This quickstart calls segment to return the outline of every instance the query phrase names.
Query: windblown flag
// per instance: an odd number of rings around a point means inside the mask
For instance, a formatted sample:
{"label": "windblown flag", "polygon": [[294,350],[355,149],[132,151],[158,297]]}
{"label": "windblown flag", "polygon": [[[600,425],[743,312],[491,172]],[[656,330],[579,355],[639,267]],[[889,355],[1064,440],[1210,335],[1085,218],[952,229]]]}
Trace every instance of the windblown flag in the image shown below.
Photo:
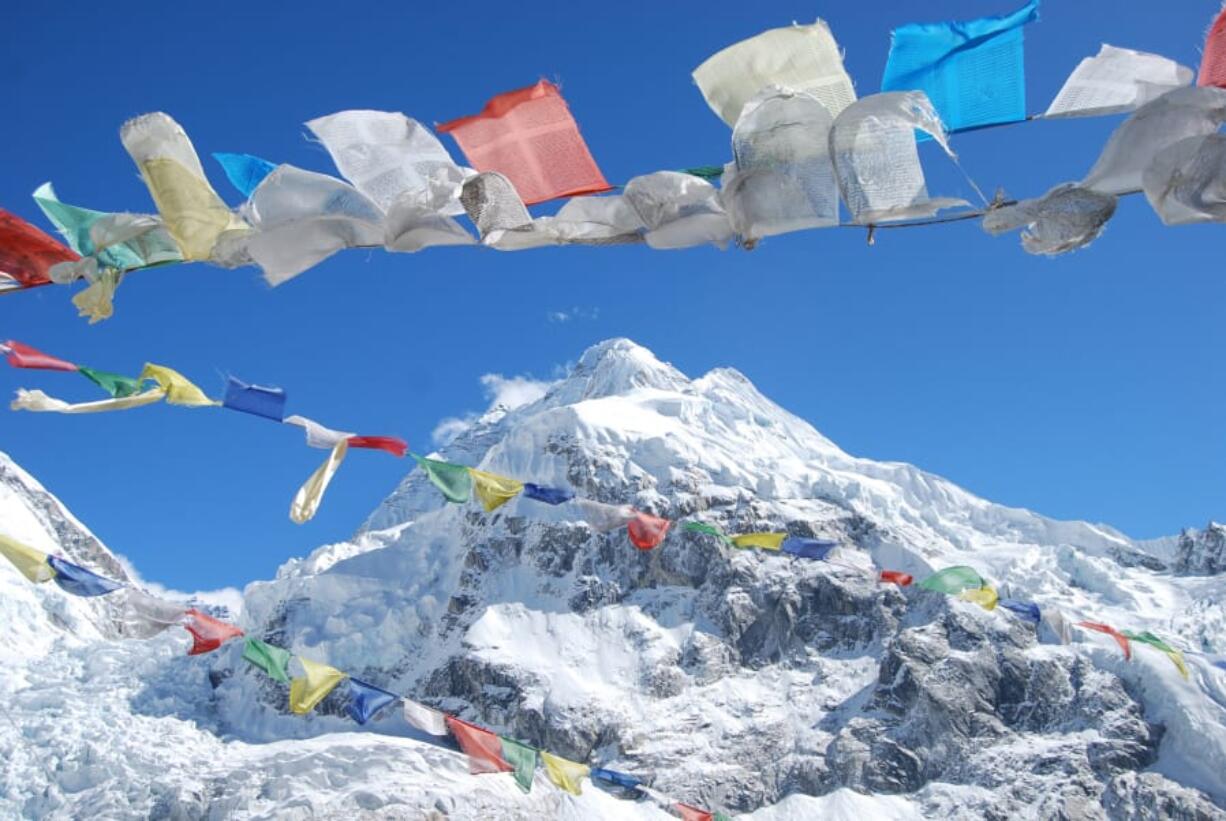
{"label": "windblown flag", "polygon": [[731,127],[735,125],[746,103],[768,86],[781,86],[814,95],[835,116],[856,99],[851,80],[844,67],[841,50],[826,23],[820,19],[810,25],[797,25],[769,30],[725,48],[710,57],[694,70],[692,75],[710,108]]}
{"label": "windblown flag", "polygon": [[27,369],[38,369],[69,372],[78,371],[78,366],[64,360],[51,356],[23,343],[13,340],[8,340],[3,343],[6,350],[6,359],[9,365],[13,367]]}
{"label": "windblown flag", "polygon": [[881,570],[878,575],[878,580],[884,582],[893,583],[901,587],[909,586],[913,581],[912,575],[900,571],[886,570]]}
{"label": "windblown flag", "polygon": [[354,448],[381,450],[397,457],[402,457],[407,453],[408,443],[404,440],[397,437],[387,436],[361,436],[356,435],[348,437],[348,446]]}
{"label": "windblown flag", "polygon": [[446,716],[446,722],[449,729],[456,738],[462,750],[469,758],[470,774],[480,774],[502,772],[511,772],[514,768],[504,759],[501,740],[497,735],[453,716]]}
{"label": "windblown flag", "polygon": [[72,414],[125,410],[158,402],[165,398],[166,392],[161,387],[148,390],[138,394],[91,402],[71,404],[50,396],[40,390],[18,389],[16,397],[10,404],[10,409],[37,412],[52,412]]}
{"label": "windblown flag", "polygon": [[211,155],[221,165],[228,181],[247,199],[264,178],[276,168],[276,164],[248,154],[216,152]]}
{"label": "windblown flag", "polygon": [[51,284],[50,270],[55,264],[80,261],[80,256],[31,224],[0,208],[0,292],[34,287]]}
{"label": "windblown flag", "polygon": [[154,380],[165,393],[166,401],[171,404],[189,407],[203,407],[220,405],[216,401],[208,398],[202,390],[178,372],[168,367],[146,362],[139,377],[139,381]]}
{"label": "windblown flag", "polygon": [[1078,626],[1106,634],[1112,637],[1120,647],[1127,661],[1131,659],[1131,651],[1128,637],[1118,631],[1114,628],[1106,624],[1086,621],[1076,623]]}
{"label": "windblown flag", "polygon": [[574,498],[574,493],[569,490],[543,486],[532,483],[523,483],[523,495],[527,498],[553,505],[561,504],[569,501]]}
{"label": "windblown flag", "polygon": [[651,550],[663,542],[671,525],[670,520],[635,511],[634,517],[627,523],[627,529],[630,540],[635,547],[641,550]]}
{"label": "windblown flag", "polygon": [[48,562],[48,555],[6,536],[0,534],[0,552],[30,581],[34,583],[40,583],[51,580],[54,576],[54,572]]}
{"label": "windblown flag", "polygon": [[390,692],[350,677],[348,681],[349,695],[349,701],[346,707],[348,714],[358,723],[364,725],[382,709],[396,702],[400,697]]}
{"label": "windblown flag", "polygon": [[1198,85],[1226,88],[1226,7],[1224,7],[1213,21],[1207,33],[1198,78]]}
{"label": "windblown flag", "polygon": [[314,421],[299,415],[291,415],[283,419],[283,423],[301,427],[305,430],[307,446],[315,448],[332,450],[340,441],[353,438],[354,434],[330,429]]}
{"label": "windblown flag", "polygon": [[547,776],[555,786],[570,794],[578,796],[582,791],[582,780],[588,776],[591,770],[588,765],[568,760],[544,751],[540,751],[540,759]]}
{"label": "windblown flag", "polygon": [[982,588],[987,583],[974,569],[967,566],[953,566],[939,571],[919,582],[919,587],[924,589],[947,594],[957,594],[965,590]]}
{"label": "windblown flag", "polygon": [[283,683],[291,683],[288,668],[292,656],[290,652],[284,649],[249,636],[246,641],[242,658],[265,672],[270,678]]}
{"label": "windblown flag", "polygon": [[995,588],[990,585],[986,584],[982,587],[977,589],[971,589],[965,590],[957,595],[960,599],[977,604],[987,610],[993,610],[997,606],[998,600],[998,594]]}
{"label": "windblown flag", "polygon": [[344,460],[348,449],[348,440],[341,440],[332,449],[325,461],[314,471],[297,491],[291,504],[290,519],[300,525],[313,518],[317,512],[327,488]]}
{"label": "windblown flag", "polygon": [[473,481],[468,467],[427,458],[411,454],[418,464],[425,472],[428,478],[440,491],[448,501],[457,504],[469,501],[471,497]]}
{"label": "windblown flag", "polygon": [[1097,55],[1083,59],[1070,75],[1044,114],[1044,118],[1097,116],[1129,112],[1173,89],[1190,85],[1193,80],[1193,70],[1159,55],[1102,44]]}
{"label": "windblown flag", "polygon": [[121,583],[101,576],[80,566],[53,555],[49,555],[46,560],[55,573],[53,581],[65,591],[77,596],[90,597],[108,594],[125,586]]}
{"label": "windblown flag", "polygon": [[683,530],[702,534],[712,536],[719,539],[730,546],[734,541],[717,526],[709,523],[694,521],[687,521],[682,524]]}
{"label": "windblown flag", "polygon": [[133,587],[128,587],[116,597],[121,601],[120,631],[124,637],[146,639],[157,635],[172,626],[181,625],[187,610],[184,605],[162,599]]}
{"label": "windblown flag", "polygon": [[302,715],[309,713],[338,685],[347,677],[345,673],[333,667],[299,656],[298,659],[304,670],[304,676],[292,678],[290,687],[289,700],[291,712]]}
{"label": "windblown flag", "polygon": [[1148,644],[1165,653],[1180,672],[1181,676],[1186,679],[1190,676],[1181,652],[1171,646],[1151,632],[1145,631],[1138,633],[1126,630],[1122,632],[1128,639]]}
{"label": "windblown flag", "polygon": [[452,134],[473,167],[480,171],[497,171],[509,179],[527,205],[557,198],[611,190],[591,154],[566,103],[556,86],[542,79],[536,85],[498,95],[489,101],[480,114],[454,120],[437,126],[438,131]]}
{"label": "windblown flag", "polygon": [[439,711],[408,699],[403,699],[403,713],[409,724],[426,733],[437,736],[447,736],[448,730],[445,715]]}
{"label": "windblown flag", "polygon": [[999,599],[998,604],[999,606],[1016,614],[1025,621],[1029,621],[1038,626],[1042,620],[1040,609],[1036,604],[1028,602],[1024,602],[1011,599]]}
{"label": "windblown flag", "polygon": [[621,527],[634,519],[638,512],[628,505],[612,505],[587,499],[574,499],[574,504],[578,509],[584,521],[596,532],[608,532]]}
{"label": "windblown flag", "polygon": [[811,538],[807,537],[789,537],[782,542],[781,550],[786,553],[803,558],[823,560],[838,546],[838,542],[833,540]]}
{"label": "windblown flag", "polygon": [[136,395],[140,391],[141,381],[135,378],[109,372],[98,370],[84,366],[78,366],[78,372],[97,385],[114,398],[121,398]]}
{"label": "windblown flag", "polygon": [[784,532],[769,532],[765,533],[756,533],[733,535],[731,539],[733,545],[738,548],[747,548],[756,547],[762,549],[775,551],[779,550],[784,540],[788,535]]}
{"label": "windblown flag", "polygon": [[284,390],[280,388],[249,384],[232,376],[228,378],[222,406],[230,409],[270,419],[279,422],[283,421],[286,402],[286,395]]}
{"label": "windblown flag", "polygon": [[505,737],[500,737],[503,757],[513,768],[512,773],[517,786],[525,793],[529,793],[531,789],[537,762],[537,749]]}
{"label": "windblown flag", "polygon": [[222,644],[231,639],[245,635],[243,631],[234,625],[218,620],[195,609],[186,610],[185,615],[187,619],[184,623],[184,627],[193,636],[193,647],[188,651],[188,655],[198,655],[218,649]]}
{"label": "windblown flag", "polygon": [[674,807],[684,821],[715,821],[715,816],[710,812],[703,809],[682,803],[676,803]]}
{"label": "windblown flag", "polygon": [[490,513],[516,496],[523,489],[523,484],[517,480],[485,471],[469,468],[473,487],[485,510]]}
{"label": "windblown flag", "polygon": [[894,30],[882,85],[882,91],[924,91],[950,131],[957,131],[990,124],[1020,121],[1026,119],[1023,32],[1024,25],[1038,19],[1039,0],[1031,1],[1013,13],[964,21],[906,25]]}
{"label": "windblown flag", "polygon": [[636,777],[622,772],[604,768],[592,768],[589,773],[592,778],[599,779],[616,785],[623,788],[632,789],[638,788],[642,783],[641,779]]}

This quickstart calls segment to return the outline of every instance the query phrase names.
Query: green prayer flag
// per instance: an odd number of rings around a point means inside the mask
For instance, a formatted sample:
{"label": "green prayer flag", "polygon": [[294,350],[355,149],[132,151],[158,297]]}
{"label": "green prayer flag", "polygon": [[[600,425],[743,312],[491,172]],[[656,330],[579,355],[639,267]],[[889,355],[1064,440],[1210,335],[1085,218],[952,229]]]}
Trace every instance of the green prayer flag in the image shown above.
{"label": "green prayer flag", "polygon": [[285,649],[271,645],[255,638],[247,638],[242,658],[262,670],[273,679],[285,683],[290,683],[288,668],[291,657],[291,653]]}
{"label": "green prayer flag", "polygon": [[1175,653],[1175,649],[1168,645],[1161,639],[1149,631],[1145,631],[1137,633],[1127,630],[1121,632],[1131,640],[1148,644],[1166,653]]}
{"label": "green prayer flag", "polygon": [[138,379],[108,372],[97,370],[84,366],[78,366],[78,371],[87,378],[96,384],[113,397],[118,398],[130,396],[140,392],[141,383]]}
{"label": "green prayer flag", "polygon": [[724,174],[724,166],[698,166],[684,169],[680,172],[687,174],[709,180],[719,178]]}
{"label": "green prayer flag", "polygon": [[472,488],[472,478],[467,467],[427,458],[412,454],[419,466],[426,472],[429,479],[442,493],[447,500],[454,503],[463,503],[470,500]]}
{"label": "green prayer flag", "polygon": [[530,792],[537,763],[537,750],[531,747],[510,739],[500,736],[503,757],[513,768],[513,776],[520,789],[526,793]]}
{"label": "green prayer flag", "polygon": [[954,566],[939,571],[920,582],[918,586],[925,589],[948,594],[956,594],[965,590],[982,588],[987,582],[972,568],[967,566]]}
{"label": "green prayer flag", "polygon": [[714,821],[731,821],[730,816],[718,811],[714,813]]}
{"label": "green prayer flag", "polygon": [[703,522],[691,521],[683,522],[683,529],[689,532],[695,532],[716,537],[729,544],[733,543],[731,538],[724,533],[720,528],[714,525]]}

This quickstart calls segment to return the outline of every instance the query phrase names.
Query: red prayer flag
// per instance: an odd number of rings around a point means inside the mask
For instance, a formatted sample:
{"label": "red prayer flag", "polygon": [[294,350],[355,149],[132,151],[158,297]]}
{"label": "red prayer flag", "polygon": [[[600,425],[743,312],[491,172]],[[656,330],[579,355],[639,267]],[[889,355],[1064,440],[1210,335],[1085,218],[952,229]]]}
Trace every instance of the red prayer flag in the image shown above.
{"label": "red prayer flag", "polygon": [[28,288],[50,284],[49,269],[57,263],[78,261],[81,257],[69,248],[29,223],[0,208],[0,291]]}
{"label": "red prayer flag", "polygon": [[7,351],[6,358],[9,365],[17,368],[40,369],[74,372],[79,369],[76,365],[41,352],[34,348],[14,340],[9,340],[3,343]]}
{"label": "red prayer flag", "polygon": [[901,587],[909,586],[913,581],[912,575],[898,571],[884,570],[879,572],[879,581],[896,584]]}
{"label": "red prayer flag", "polygon": [[1198,85],[1226,88],[1226,8],[1223,8],[1213,22],[1207,34],[1198,79]]}
{"label": "red prayer flag", "polygon": [[1078,626],[1104,633],[1113,637],[1120,646],[1127,660],[1131,659],[1130,643],[1128,638],[1114,628],[1106,624],[1084,621],[1078,623]]}
{"label": "red prayer flag", "polygon": [[449,715],[444,718],[448,728],[456,738],[462,750],[469,758],[470,774],[480,774],[503,772],[511,772],[515,769],[502,757],[502,741],[496,734]]}
{"label": "red prayer flag", "polygon": [[187,655],[196,655],[210,652],[219,648],[222,644],[230,639],[245,635],[243,631],[234,625],[219,620],[191,608],[185,615],[190,619],[184,624],[185,629],[193,636],[193,645]]}
{"label": "red prayer flag", "polygon": [[398,457],[402,457],[407,453],[408,443],[400,438],[384,436],[350,436],[347,441],[350,448],[362,448],[382,450]]}
{"label": "red prayer flag", "polygon": [[454,120],[437,126],[438,131],[452,134],[473,167],[480,171],[497,171],[509,178],[526,205],[556,198],[611,190],[595,162],[564,99],[555,85],[543,79],[533,86],[501,94],[491,99],[479,114]]}
{"label": "red prayer flag", "polygon": [[671,521],[636,511],[635,517],[628,522],[627,529],[630,540],[636,548],[643,550],[649,550],[658,546],[664,539],[671,525]]}
{"label": "red prayer flag", "polygon": [[675,808],[684,821],[714,821],[714,815],[708,811],[682,803],[676,803]]}

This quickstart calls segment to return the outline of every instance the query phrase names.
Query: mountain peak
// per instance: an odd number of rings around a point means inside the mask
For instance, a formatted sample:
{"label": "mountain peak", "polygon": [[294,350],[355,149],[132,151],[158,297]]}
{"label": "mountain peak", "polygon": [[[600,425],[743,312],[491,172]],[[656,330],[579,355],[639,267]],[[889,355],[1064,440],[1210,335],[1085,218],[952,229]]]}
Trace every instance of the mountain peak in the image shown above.
{"label": "mountain peak", "polygon": [[641,388],[682,391],[689,387],[690,382],[683,374],[670,364],[662,362],[648,349],[627,338],[613,338],[595,344],[586,350],[569,376],[556,387],[554,396],[567,403],[622,394]]}

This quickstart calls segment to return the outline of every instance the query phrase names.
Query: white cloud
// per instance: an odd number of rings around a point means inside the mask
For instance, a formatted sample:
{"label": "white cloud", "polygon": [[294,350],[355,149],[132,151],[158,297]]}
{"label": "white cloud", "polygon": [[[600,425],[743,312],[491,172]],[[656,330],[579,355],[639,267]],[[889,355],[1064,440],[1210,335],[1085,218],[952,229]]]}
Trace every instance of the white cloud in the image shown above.
{"label": "white cloud", "polygon": [[433,430],[431,436],[433,444],[437,447],[445,446],[470,428],[477,418],[476,414],[469,414],[463,418],[455,417],[447,417],[440,421]]}
{"label": "white cloud", "polygon": [[548,321],[554,323],[562,323],[574,320],[595,320],[599,318],[599,307],[584,308],[575,306],[567,310],[560,310],[548,312],[547,317]]}
{"label": "white cloud", "polygon": [[501,406],[510,411],[541,399],[554,383],[550,381],[538,380],[524,376],[506,377],[500,374],[490,373],[482,376],[480,381],[493,408]]}
{"label": "white cloud", "polygon": [[115,554],[118,560],[132,584],[158,597],[178,602],[198,602],[209,605],[226,607],[235,619],[243,612],[243,594],[238,588],[228,587],[213,590],[189,592],[182,592],[142,578],[134,566],[124,555]]}

